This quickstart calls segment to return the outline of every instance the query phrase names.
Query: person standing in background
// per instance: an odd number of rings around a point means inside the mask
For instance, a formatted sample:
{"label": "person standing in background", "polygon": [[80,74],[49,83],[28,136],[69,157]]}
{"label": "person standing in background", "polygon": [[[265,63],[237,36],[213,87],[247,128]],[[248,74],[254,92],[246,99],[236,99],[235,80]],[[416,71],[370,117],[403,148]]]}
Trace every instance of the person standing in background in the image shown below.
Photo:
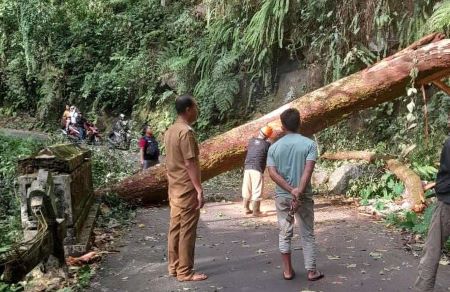
{"label": "person standing in background", "polygon": [[147,124],[143,130],[143,137],[139,140],[140,156],[140,161],[142,169],[144,170],[153,166],[159,163],[159,156],[160,152],[158,143],[154,137],[151,129]]}
{"label": "person standing in background", "polygon": [[66,105],[65,108],[65,110],[62,117],[61,123],[61,127],[67,132],[69,124],[70,124],[70,109],[69,105]]}
{"label": "person standing in background", "polygon": [[[245,214],[249,214],[253,213],[253,216],[259,216],[262,214],[260,210],[261,197],[264,185],[264,172],[266,167],[267,153],[271,143],[267,140],[272,136],[272,127],[266,126],[261,128],[257,137],[249,140],[244,166],[244,175],[242,189],[242,194]],[[253,211],[249,209],[251,201]]]}
{"label": "person standing in background", "polygon": [[78,111],[76,107],[72,105],[70,108],[70,124],[75,125],[76,125],[77,121],[78,113]]}

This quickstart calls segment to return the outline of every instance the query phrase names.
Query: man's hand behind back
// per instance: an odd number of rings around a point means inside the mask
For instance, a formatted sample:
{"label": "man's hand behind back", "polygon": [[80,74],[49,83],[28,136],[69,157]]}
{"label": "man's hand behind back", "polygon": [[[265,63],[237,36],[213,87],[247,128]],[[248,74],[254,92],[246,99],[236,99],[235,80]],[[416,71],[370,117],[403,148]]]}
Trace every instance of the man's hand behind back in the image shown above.
{"label": "man's hand behind back", "polygon": [[301,190],[297,187],[293,189],[292,188],[291,194],[294,198],[298,200],[302,194],[300,191]]}
{"label": "man's hand behind back", "polygon": [[203,208],[205,202],[203,192],[203,190],[197,192],[197,200],[198,204],[196,209],[200,209]]}

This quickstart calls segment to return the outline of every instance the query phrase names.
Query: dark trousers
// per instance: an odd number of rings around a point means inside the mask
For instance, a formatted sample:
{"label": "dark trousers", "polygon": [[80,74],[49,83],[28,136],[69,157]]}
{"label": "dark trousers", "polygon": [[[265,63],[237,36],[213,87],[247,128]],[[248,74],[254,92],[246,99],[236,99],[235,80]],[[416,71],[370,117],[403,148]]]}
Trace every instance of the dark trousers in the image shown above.
{"label": "dark trousers", "polygon": [[418,269],[419,275],[415,283],[414,291],[426,292],[435,290],[434,289],[437,271],[439,266],[439,263],[445,243],[448,239],[450,235],[450,204],[446,204],[440,201],[438,201],[436,208],[434,211],[430,225],[427,238],[424,249],[424,254],[420,262]]}
{"label": "dark trousers", "polygon": [[159,163],[159,161],[157,160],[144,160],[143,164],[143,168],[144,170],[153,166]]}
{"label": "dark trousers", "polygon": [[86,132],[84,128],[82,127],[78,127],[78,128],[80,135],[80,139],[83,139],[84,141],[86,134]]}

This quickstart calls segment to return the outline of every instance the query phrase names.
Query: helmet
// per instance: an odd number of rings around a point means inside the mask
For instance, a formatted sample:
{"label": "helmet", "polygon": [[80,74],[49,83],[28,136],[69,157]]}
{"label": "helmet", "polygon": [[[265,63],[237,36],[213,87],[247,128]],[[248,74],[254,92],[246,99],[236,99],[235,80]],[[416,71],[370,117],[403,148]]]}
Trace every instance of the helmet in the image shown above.
{"label": "helmet", "polygon": [[124,114],[120,114],[119,116],[122,121],[125,117],[125,115]]}
{"label": "helmet", "polygon": [[270,126],[265,126],[260,129],[260,133],[266,137],[264,138],[270,138],[272,136],[273,130]]}

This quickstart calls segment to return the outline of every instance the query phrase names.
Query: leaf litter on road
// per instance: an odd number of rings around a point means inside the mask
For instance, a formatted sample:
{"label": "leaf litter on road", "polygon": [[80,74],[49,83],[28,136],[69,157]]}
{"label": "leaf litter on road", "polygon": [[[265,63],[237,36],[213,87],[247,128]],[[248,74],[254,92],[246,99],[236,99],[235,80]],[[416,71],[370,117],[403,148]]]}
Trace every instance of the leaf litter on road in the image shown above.
{"label": "leaf litter on road", "polygon": [[382,253],[378,252],[370,252],[369,255],[370,256],[374,259],[377,260],[383,258],[383,257]]}

